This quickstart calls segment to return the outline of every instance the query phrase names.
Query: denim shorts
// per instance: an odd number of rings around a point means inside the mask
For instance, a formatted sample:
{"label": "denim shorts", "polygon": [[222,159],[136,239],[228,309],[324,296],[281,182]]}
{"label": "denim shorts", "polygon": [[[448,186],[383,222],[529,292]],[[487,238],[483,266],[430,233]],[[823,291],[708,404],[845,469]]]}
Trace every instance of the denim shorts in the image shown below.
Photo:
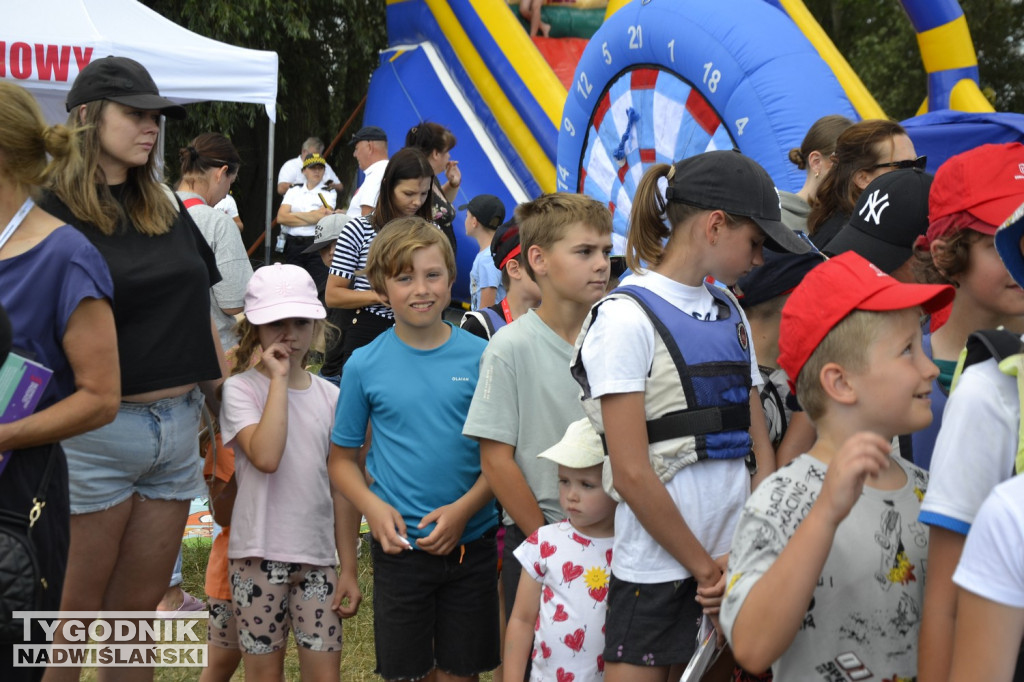
{"label": "denim shorts", "polygon": [[189,500],[205,494],[206,489],[202,473],[198,445],[200,415],[204,398],[197,386],[183,395],[147,403],[121,402],[115,421],[93,431],[62,441],[68,461],[71,514],[84,514],[106,510],[128,499],[135,492],[144,498],[162,500]]}
{"label": "denim shorts", "polygon": [[497,560],[494,534],[492,530],[483,537],[461,546],[448,555],[436,556],[419,550],[407,551],[397,555],[387,554],[375,540],[371,541],[374,576],[373,603],[377,673],[387,680],[416,680],[424,677],[435,668],[456,676],[472,676],[499,666],[499,617],[497,597]]}

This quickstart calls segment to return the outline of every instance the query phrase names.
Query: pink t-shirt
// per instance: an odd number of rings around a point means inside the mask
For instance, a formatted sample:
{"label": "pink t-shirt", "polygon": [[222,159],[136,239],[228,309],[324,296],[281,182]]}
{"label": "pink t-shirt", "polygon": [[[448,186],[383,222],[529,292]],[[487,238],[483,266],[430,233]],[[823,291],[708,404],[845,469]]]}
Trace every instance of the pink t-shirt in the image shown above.
{"label": "pink t-shirt", "polygon": [[221,431],[225,445],[236,448],[236,474],[238,489],[233,512],[228,557],[234,559],[252,557],[322,566],[334,566],[336,553],[333,508],[327,468],[330,434],[339,393],[338,387],[314,375],[310,387],[304,390],[288,389],[288,430],[284,453],[277,471],[269,475],[255,468],[233,440],[239,431],[260,421],[270,386],[270,379],[253,369],[228,379],[224,384],[221,411]]}

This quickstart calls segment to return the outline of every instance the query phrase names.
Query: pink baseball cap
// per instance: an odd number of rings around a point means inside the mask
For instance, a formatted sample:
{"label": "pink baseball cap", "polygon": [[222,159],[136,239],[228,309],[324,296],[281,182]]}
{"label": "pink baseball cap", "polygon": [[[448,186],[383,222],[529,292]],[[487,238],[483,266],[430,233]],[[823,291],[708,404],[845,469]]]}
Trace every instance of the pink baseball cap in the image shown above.
{"label": "pink baseball cap", "polygon": [[311,276],[302,268],[294,265],[277,263],[256,269],[247,286],[244,301],[244,313],[251,324],[259,325],[290,318],[321,319],[326,318],[326,310],[318,299],[316,286]]}
{"label": "pink baseball cap", "polygon": [[855,252],[847,251],[813,268],[793,291],[782,310],[779,335],[779,366],[786,372],[791,391],[795,394],[796,379],[810,357],[827,334],[843,319],[855,310],[876,311],[896,311],[920,306],[929,314],[954,300],[955,291],[952,286],[901,283]]}

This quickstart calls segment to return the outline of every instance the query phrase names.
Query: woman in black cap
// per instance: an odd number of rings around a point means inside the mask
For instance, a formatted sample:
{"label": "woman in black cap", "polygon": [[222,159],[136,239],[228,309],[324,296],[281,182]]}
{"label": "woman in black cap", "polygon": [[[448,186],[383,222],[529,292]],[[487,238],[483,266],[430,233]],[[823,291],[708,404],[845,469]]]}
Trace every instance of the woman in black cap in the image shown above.
{"label": "woman in black cap", "polygon": [[[209,402],[222,376],[222,355],[209,312],[209,289],[220,279],[210,247],[173,193],[158,180],[155,155],[161,114],[182,119],[185,110],[162,96],[144,66],[128,58],[110,57],[93,61],[79,73],[67,97],[68,127],[80,135],[80,155],[56,164],[44,204],[47,210],[73,225],[93,243],[107,262],[114,282],[114,312],[120,361],[122,401],[114,423],[64,442],[69,466],[71,500],[71,547],[62,610],[153,610],[166,589],[187,518],[190,500],[206,492],[198,455],[198,432],[204,392]],[[118,679],[152,679],[152,668],[122,669]]]}
{"label": "woman in black cap", "polygon": [[[1,365],[11,350],[54,371],[33,414],[0,425],[0,513],[14,513],[26,518],[34,508],[39,514],[30,532],[38,560],[42,601],[30,608],[58,610],[68,555],[69,531],[68,471],[60,440],[109,423],[116,414],[119,392],[115,331],[111,303],[113,284],[102,256],[79,232],[35,205],[39,186],[50,169],[47,153],[58,163],[77,155],[76,139],[65,126],[47,126],[35,99],[20,86],[0,82],[0,227],[0,268],[0,313],[0,356]],[[13,668],[12,642],[0,634],[0,680],[28,680],[41,678],[43,668]],[[11,622],[9,608],[18,606],[5,601],[0,611],[0,631]],[[48,641],[37,625],[29,639],[38,645]],[[0,571],[0,587],[6,588],[8,576]]]}

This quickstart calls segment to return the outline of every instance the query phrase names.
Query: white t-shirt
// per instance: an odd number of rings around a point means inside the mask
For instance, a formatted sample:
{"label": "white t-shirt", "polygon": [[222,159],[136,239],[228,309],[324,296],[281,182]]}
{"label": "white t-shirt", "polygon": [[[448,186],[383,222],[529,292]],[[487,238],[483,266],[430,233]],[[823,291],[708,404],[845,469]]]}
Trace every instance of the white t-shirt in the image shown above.
{"label": "white t-shirt", "polygon": [[239,216],[236,200],[234,198],[231,194],[227,194],[224,198],[215,205],[214,208],[221,211],[233,219]]}
{"label": "white t-shirt", "polygon": [[[318,185],[311,189],[304,185],[290,187],[282,199],[282,205],[289,205],[293,213],[312,211],[324,207],[318,195],[322,195],[332,210],[336,204],[336,191],[324,189],[324,185]],[[310,237],[315,235],[315,224],[313,225],[290,227],[282,226],[282,232],[291,236],[304,237]]]}
{"label": "white t-shirt", "polygon": [[[646,313],[630,300],[609,300],[602,303],[582,345],[581,355],[593,396],[644,391],[654,354],[655,331]],[[743,459],[705,460],[683,468],[665,484],[670,496],[692,532],[711,556],[718,557],[729,552],[736,521],[750,490],[750,478]],[[622,503],[616,509],[613,572],[617,578],[636,583],[659,583],[688,578],[692,575],[649,535],[627,504]],[[717,320],[718,305],[705,287],[690,287],[648,270],[644,275],[630,275],[621,283],[645,288],[660,296],[686,314]],[[752,386],[759,387],[763,383],[752,346],[750,347]],[[749,324],[740,310],[741,318],[750,339]]]}
{"label": "white t-shirt", "polygon": [[604,631],[613,541],[611,537],[596,538],[579,533],[567,519],[559,523],[542,526],[513,551],[524,572],[543,586],[532,653],[531,682],[568,679],[574,682],[600,682],[603,678]]}
{"label": "white t-shirt", "polygon": [[[278,184],[286,182],[292,185],[305,183],[306,179],[302,172],[303,157],[299,156],[285,162],[280,169],[278,177]],[[338,178],[334,170],[329,164],[325,164],[324,183],[331,183],[339,182]]]}
{"label": "white t-shirt", "polygon": [[1000,372],[994,358],[971,366],[964,371],[955,390],[951,393],[943,413],[943,421],[936,440],[930,467],[930,485],[922,504],[921,521],[930,525],[939,526],[963,535],[967,534],[978,510],[996,485],[1012,476],[1018,443],[1019,399],[1015,379]]}
{"label": "white t-shirt", "polygon": [[371,164],[364,172],[364,180],[352,196],[347,212],[348,215],[358,217],[362,215],[362,206],[368,206],[372,208],[376,207],[382,177],[389,161],[385,159]]}
{"label": "white t-shirt", "polygon": [[[228,556],[235,559],[253,557],[321,566],[335,566],[335,543],[333,506],[327,469],[330,435],[339,394],[338,387],[312,374],[311,386],[304,390],[288,389],[288,427],[285,448],[278,468],[272,475],[258,470],[238,448],[235,461],[238,490],[233,513]],[[241,374],[228,378],[224,384],[220,418],[222,437],[226,446],[234,446],[233,439],[245,427],[260,423],[271,380],[253,368]]]}
{"label": "white t-shirt", "polygon": [[997,486],[982,505],[967,537],[959,563],[952,580],[962,588],[991,601],[1017,608],[1024,608],[1024,477],[1017,476]]}

